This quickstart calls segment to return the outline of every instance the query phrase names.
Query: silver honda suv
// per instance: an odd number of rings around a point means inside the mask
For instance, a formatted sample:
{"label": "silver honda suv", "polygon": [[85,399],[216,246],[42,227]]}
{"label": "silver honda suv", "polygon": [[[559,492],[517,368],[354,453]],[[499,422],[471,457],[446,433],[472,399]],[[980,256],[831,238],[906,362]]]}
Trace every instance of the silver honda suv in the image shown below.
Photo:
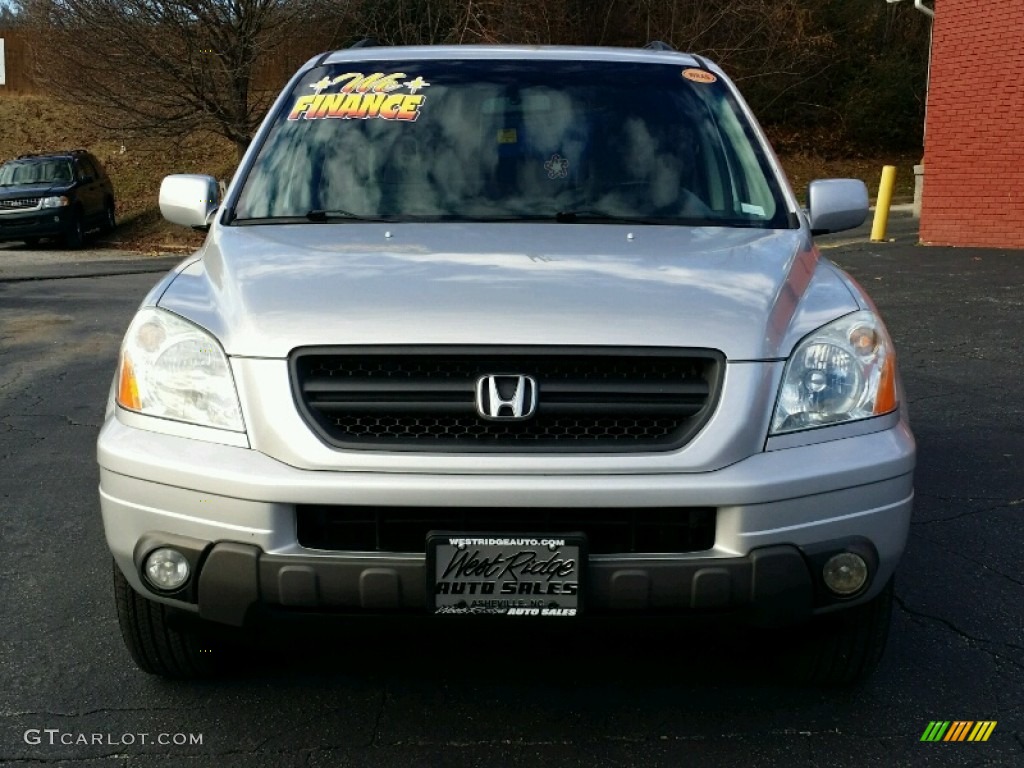
{"label": "silver honda suv", "polygon": [[816,180],[802,209],[750,111],[727,76],[706,58],[648,48],[362,47],[317,56],[299,70],[271,109],[221,201],[214,178],[170,175],[160,189],[160,209],[169,221],[208,232],[204,246],[165,276],[146,297],[125,336],[98,445],[102,515],[114,566],[116,604],[127,648],[143,671],[180,678],[213,672],[226,627],[245,629],[287,614],[428,614],[432,622],[534,622],[538,628],[601,616],[719,617],[786,629],[810,641],[804,656],[815,680],[849,683],[871,674],[886,644],[896,568],[909,530],[915,452],[891,338],[865,291],[817,251],[812,236],[857,227],[867,215],[867,190],[859,180]]}

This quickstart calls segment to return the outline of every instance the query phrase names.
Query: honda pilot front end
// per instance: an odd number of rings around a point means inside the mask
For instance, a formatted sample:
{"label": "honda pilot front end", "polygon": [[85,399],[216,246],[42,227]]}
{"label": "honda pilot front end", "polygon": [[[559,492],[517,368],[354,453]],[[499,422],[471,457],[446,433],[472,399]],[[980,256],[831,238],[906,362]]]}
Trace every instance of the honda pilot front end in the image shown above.
{"label": "honda pilot front end", "polygon": [[202,249],[176,267],[146,297],[125,337],[98,446],[101,503],[123,635],[136,664],[150,673],[186,677],[211,671],[216,625],[240,627],[288,613],[432,616],[435,622],[579,622],[592,615],[726,618],[813,634],[818,680],[860,680],[873,670],[885,648],[895,571],[905,545],[911,510],[915,453],[892,340],[876,308],[856,282],[817,252],[812,235],[858,226],[868,211],[864,184],[846,179],[814,182],[806,211],[798,204],[760,128],[725,73],[699,56],[654,49],[468,47],[356,48],[322,55],[301,68],[270,111],[222,199],[209,176],[168,176],[160,194],[168,220],[209,231]]}

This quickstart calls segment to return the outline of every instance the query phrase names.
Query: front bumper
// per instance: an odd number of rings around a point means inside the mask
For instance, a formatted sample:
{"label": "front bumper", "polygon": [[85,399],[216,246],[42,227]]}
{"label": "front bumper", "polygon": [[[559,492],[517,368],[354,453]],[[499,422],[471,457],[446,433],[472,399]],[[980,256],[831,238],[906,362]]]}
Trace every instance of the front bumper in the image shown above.
{"label": "front bumper", "polygon": [[69,226],[71,208],[66,206],[59,208],[34,209],[23,212],[5,212],[0,215],[0,241],[13,241],[39,237],[56,237],[64,234]]}
{"label": "front bumper", "polygon": [[[711,550],[681,554],[593,555],[588,562],[585,610],[595,613],[640,612],[741,613],[760,623],[784,623],[867,600],[879,592],[894,571],[905,546],[913,495],[914,440],[903,421],[884,431],[808,446],[765,452],[714,472],[582,476],[308,471],[291,467],[250,449],[208,443],[132,428],[111,417],[100,432],[101,506],[108,545],[126,578],[139,593],[226,624],[242,624],[253,607],[342,612],[424,612],[426,576],[423,554],[326,552],[302,548],[296,539],[296,504],[334,504],[432,506],[610,507],[711,506],[717,509],[715,544]],[[198,582],[184,601],[155,594],[139,579],[139,560],[160,538],[185,537],[197,547]],[[869,587],[852,601],[823,600],[814,561],[815,553],[853,541],[864,543],[877,557]]]}

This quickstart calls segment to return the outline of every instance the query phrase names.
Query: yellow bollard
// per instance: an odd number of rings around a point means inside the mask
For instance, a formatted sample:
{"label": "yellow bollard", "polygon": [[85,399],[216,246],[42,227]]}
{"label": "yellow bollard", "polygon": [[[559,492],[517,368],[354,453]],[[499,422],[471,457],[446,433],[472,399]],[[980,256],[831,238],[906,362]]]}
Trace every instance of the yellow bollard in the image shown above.
{"label": "yellow bollard", "polygon": [[896,166],[884,166],[883,169],[876,203],[876,207],[871,236],[871,242],[884,242],[886,238],[886,233],[890,209],[896,176]]}

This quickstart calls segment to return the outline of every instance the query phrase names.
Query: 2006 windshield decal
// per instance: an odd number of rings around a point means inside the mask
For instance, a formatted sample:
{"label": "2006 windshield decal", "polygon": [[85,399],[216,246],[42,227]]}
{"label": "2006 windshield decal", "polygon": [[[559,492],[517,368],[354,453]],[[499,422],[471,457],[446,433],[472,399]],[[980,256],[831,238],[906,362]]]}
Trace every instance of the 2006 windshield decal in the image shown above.
{"label": "2006 windshield decal", "polygon": [[419,92],[431,85],[421,75],[411,78],[404,72],[387,73],[377,72],[369,74],[350,72],[333,77],[325,77],[309,86],[315,92],[297,97],[287,120],[350,119],[377,119],[414,122],[418,118],[419,112],[426,100],[426,95]]}

